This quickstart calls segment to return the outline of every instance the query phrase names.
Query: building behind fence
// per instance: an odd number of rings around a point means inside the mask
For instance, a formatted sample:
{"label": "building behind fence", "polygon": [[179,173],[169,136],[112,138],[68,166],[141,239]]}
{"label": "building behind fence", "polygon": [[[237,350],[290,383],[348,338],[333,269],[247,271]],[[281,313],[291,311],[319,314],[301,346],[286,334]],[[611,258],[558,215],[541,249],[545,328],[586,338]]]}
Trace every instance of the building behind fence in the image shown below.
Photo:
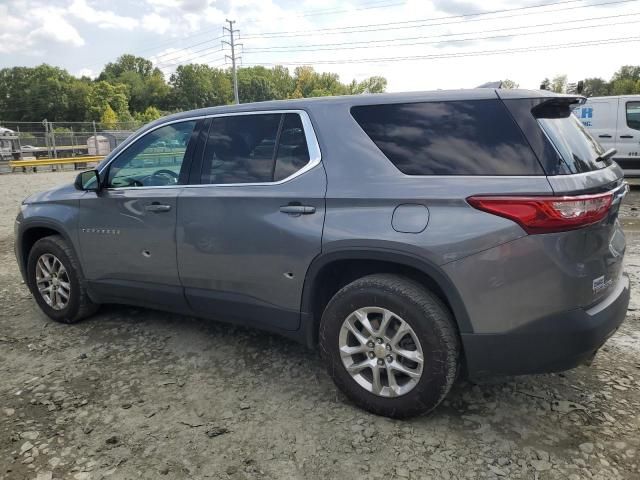
{"label": "building behind fence", "polygon": [[122,122],[106,125],[95,122],[51,122],[44,120],[40,122],[22,122],[0,121],[0,166],[6,166],[10,160],[23,160],[73,158],[87,156],[106,155],[142,125],[136,122]]}

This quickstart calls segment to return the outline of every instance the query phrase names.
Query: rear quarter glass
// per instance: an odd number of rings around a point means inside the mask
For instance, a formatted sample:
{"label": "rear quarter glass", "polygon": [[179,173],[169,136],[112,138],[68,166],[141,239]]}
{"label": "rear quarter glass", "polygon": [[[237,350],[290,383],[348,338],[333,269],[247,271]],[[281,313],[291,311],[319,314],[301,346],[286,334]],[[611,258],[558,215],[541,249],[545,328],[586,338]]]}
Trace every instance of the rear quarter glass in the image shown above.
{"label": "rear quarter glass", "polygon": [[544,171],[519,128],[499,99],[479,100],[385,104],[352,107],[351,114],[363,130],[382,152],[401,172],[410,175],[542,175]]}
{"label": "rear quarter glass", "polygon": [[598,142],[590,135],[578,119],[570,112],[566,117],[556,118],[538,118],[538,122],[559,154],[560,174],[571,174],[582,173],[597,170],[607,166],[612,162],[608,160],[599,159],[605,152]]}
{"label": "rear quarter glass", "polygon": [[[544,169],[545,173],[550,176],[559,175],[569,175],[599,170],[611,164],[611,160],[599,161],[598,157],[603,154],[604,150],[595,139],[591,136],[572,112],[575,108],[580,98],[552,97],[542,97],[527,99],[504,99],[504,104],[523,132]],[[554,99],[559,103],[553,104]]]}

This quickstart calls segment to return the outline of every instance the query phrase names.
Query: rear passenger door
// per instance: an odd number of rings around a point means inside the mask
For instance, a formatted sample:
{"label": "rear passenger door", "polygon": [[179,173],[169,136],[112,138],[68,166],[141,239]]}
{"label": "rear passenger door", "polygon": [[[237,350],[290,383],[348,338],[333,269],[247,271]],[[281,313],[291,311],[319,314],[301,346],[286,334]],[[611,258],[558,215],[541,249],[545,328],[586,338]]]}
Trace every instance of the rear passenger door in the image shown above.
{"label": "rear passenger door", "polygon": [[178,268],[188,302],[197,313],[230,321],[237,321],[290,330],[298,328],[302,288],[306,271],[313,258],[320,253],[325,209],[326,176],[320,160],[320,151],[308,115],[302,111],[278,111],[246,114],[235,114],[212,117],[207,138],[194,160],[189,183],[180,195],[178,203]]}

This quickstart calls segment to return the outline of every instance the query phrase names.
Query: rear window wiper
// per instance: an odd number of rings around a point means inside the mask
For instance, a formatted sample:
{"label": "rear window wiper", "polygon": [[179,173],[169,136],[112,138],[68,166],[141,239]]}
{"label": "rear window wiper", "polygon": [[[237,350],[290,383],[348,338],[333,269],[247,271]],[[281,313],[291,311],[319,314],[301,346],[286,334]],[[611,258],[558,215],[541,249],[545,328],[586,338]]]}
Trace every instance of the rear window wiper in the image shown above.
{"label": "rear window wiper", "polygon": [[598,162],[604,162],[612,157],[617,153],[617,149],[613,148],[611,148],[606,151],[600,155],[596,157],[595,161]]}

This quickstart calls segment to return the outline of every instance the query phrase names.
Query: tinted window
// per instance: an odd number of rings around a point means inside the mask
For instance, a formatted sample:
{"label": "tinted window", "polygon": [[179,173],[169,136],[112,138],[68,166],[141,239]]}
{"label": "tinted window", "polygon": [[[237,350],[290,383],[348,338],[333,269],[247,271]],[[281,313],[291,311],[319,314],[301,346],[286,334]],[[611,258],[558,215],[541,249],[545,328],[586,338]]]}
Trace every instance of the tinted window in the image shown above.
{"label": "tinted window", "polygon": [[231,116],[213,118],[209,132],[209,139],[205,152],[201,182],[207,184],[252,183],[266,182],[271,181],[276,140],[281,118],[280,114]]}
{"label": "tinted window", "polygon": [[605,167],[610,161],[603,162],[599,160],[600,155],[604,153],[604,149],[590,135],[579,120],[573,115],[568,114],[558,118],[539,118],[538,121],[560,155],[561,173],[567,174],[587,172]]}
{"label": "tinted window", "polygon": [[204,155],[201,183],[209,184],[258,183],[269,182],[286,178],[308,163],[309,156],[301,120],[299,114],[258,114],[254,115],[228,116],[213,118],[209,132],[209,138]]}
{"label": "tinted window", "polygon": [[278,181],[288,177],[305,166],[309,161],[309,153],[302,123],[300,116],[296,114],[286,114],[284,120],[279,142],[275,166],[274,176],[274,180]]}
{"label": "tinted window", "polygon": [[626,102],[626,112],[627,126],[632,129],[640,130],[640,102]]}
{"label": "tinted window", "polygon": [[408,175],[523,175],[542,174],[541,167],[519,129],[510,117],[504,106],[497,100],[462,101],[377,105],[353,107],[352,114],[358,123],[379,148],[399,170]]}
{"label": "tinted window", "polygon": [[196,123],[195,121],[188,121],[164,126],[148,133],[132,144],[113,161],[109,167],[108,182],[108,187],[126,187],[163,186],[177,184],[189,140]]}

